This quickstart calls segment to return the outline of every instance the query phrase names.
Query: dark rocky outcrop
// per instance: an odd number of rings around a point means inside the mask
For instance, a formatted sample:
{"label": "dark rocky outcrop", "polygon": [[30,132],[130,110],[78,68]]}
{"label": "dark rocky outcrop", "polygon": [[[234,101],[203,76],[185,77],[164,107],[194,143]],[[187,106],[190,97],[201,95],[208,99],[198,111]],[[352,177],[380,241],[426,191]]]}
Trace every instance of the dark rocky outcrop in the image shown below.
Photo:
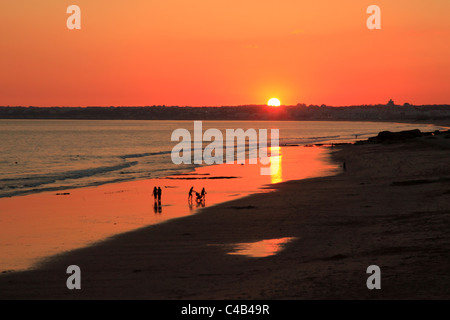
{"label": "dark rocky outcrop", "polygon": [[383,131],[379,133],[376,137],[373,137],[369,138],[369,141],[376,142],[381,142],[398,141],[402,141],[415,138],[420,137],[424,135],[419,129],[413,129],[415,130],[410,130],[397,132]]}
{"label": "dark rocky outcrop", "polygon": [[412,141],[417,138],[426,137],[428,139],[432,139],[436,136],[441,136],[444,138],[450,138],[450,130],[442,131],[437,130],[433,132],[422,132],[418,129],[413,129],[415,130],[411,130],[396,132],[385,131],[379,132],[377,136],[368,138],[368,140],[364,140],[358,141],[354,144],[381,143],[394,143]]}

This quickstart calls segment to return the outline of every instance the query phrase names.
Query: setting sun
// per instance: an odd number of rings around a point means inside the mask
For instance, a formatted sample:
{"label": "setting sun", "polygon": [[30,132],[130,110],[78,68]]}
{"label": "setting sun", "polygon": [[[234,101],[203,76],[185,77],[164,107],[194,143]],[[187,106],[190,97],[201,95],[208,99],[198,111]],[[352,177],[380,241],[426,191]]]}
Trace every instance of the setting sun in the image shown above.
{"label": "setting sun", "polygon": [[279,107],[281,104],[279,99],[275,98],[271,98],[268,102],[268,106]]}

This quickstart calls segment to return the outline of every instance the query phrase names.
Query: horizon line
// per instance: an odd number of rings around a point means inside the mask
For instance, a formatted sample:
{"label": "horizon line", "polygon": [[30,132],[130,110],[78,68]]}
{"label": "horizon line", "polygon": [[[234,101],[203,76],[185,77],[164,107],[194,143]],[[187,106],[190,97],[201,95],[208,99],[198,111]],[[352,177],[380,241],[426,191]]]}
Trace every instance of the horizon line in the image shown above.
{"label": "horizon line", "polygon": [[228,105],[203,105],[199,106],[191,105],[167,105],[163,104],[145,105],[84,105],[86,106],[76,105],[71,106],[65,105],[42,106],[36,105],[0,105],[1,108],[139,108],[160,107],[164,107],[168,108],[172,107],[187,108],[211,108],[234,107],[267,107],[275,109],[285,107],[296,107],[300,106],[313,107],[333,107],[337,108],[342,107],[353,107],[376,106],[450,106],[450,102],[446,103],[419,104],[405,103],[400,104],[392,103],[392,104],[388,103],[366,104],[337,105],[317,104],[308,104],[304,103],[290,104],[283,104],[277,107],[268,106],[267,104],[250,104]]}

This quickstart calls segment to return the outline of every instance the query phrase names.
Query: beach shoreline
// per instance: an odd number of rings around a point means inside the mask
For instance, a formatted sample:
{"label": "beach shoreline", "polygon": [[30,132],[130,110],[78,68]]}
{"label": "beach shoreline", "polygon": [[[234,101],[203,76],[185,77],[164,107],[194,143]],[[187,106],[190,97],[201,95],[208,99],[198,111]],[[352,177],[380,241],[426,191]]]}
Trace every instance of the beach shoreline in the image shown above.
{"label": "beach shoreline", "polygon": [[[270,175],[261,175],[260,170],[264,166],[260,163],[255,165],[223,164],[197,167],[195,171],[158,178],[123,182],[98,186],[38,193],[0,199],[0,218],[2,230],[0,234],[0,277],[6,273],[27,270],[57,254],[96,244],[118,234],[135,230],[193,214],[203,209],[252,194],[273,191],[271,185],[277,182],[331,174],[335,167],[328,159],[327,151],[322,148],[287,148],[281,147],[278,156],[269,158]],[[152,195],[153,187],[162,187],[162,201],[155,201]],[[200,193],[202,188],[206,188],[207,195],[205,201],[196,201],[196,192]],[[291,163],[299,157],[304,165],[304,170],[296,170]],[[193,199],[188,201],[188,190],[193,187]]]}
{"label": "beach shoreline", "polygon": [[[275,185],[276,192],[251,195],[205,209],[193,215],[119,235],[93,246],[76,250],[54,258],[36,270],[7,274],[0,278],[0,299],[166,299],[170,300],[199,299],[279,299],[283,300],[312,299],[448,299],[450,295],[450,258],[448,254],[450,239],[447,231],[450,220],[449,196],[448,139],[434,137],[405,142],[381,144],[345,145],[333,148],[332,157],[338,163],[345,162],[347,170],[338,175],[285,182]],[[233,245],[287,237],[295,239],[285,245],[284,250],[261,259],[228,253]],[[67,265],[78,264],[82,271],[82,289],[72,291],[65,288]],[[367,290],[367,267],[371,265],[379,265],[383,282],[381,290]]]}
{"label": "beach shoreline", "polygon": [[[144,143],[153,137],[162,141],[170,140],[170,131],[168,127],[191,127],[192,121],[160,121],[152,122],[151,120],[114,122],[101,120],[97,121],[59,120],[3,120],[1,135],[4,140],[7,156],[1,164],[0,171],[5,175],[0,181],[0,199],[23,195],[51,192],[64,193],[76,188],[95,187],[103,185],[165,177],[176,172],[189,172],[206,164],[171,165],[170,153],[173,145],[169,143],[162,146],[148,146]],[[341,120],[337,121],[295,121],[295,126],[288,125],[294,121],[283,121],[276,122],[283,134],[279,145],[310,145],[336,143],[351,143],[359,139],[365,139],[385,130],[398,131],[418,128],[424,131],[442,130],[444,123],[438,125],[425,122],[377,121],[359,121],[353,122]],[[266,127],[270,121],[230,121],[218,121],[205,121],[204,126],[219,127],[222,131],[229,126],[242,127],[246,130],[249,126]],[[120,132],[109,141],[105,136],[106,150],[90,153],[89,148],[104,150],[98,145],[91,145],[90,134],[102,134],[105,128],[111,131],[112,127]],[[21,145],[21,141],[33,141],[33,136],[44,134],[45,139],[35,145],[41,145],[35,153],[26,145]],[[65,144],[74,146],[62,152],[58,145],[58,130],[63,131]],[[135,139],[126,143],[120,142],[123,135],[128,136],[131,129],[140,133]],[[130,146],[136,141],[141,141],[131,149]],[[161,132],[155,129],[153,125],[161,127]],[[352,127],[353,134],[349,134],[348,127]],[[42,128],[50,128],[49,132],[45,131],[41,132]],[[41,163],[41,159],[52,159],[52,161],[45,160]],[[66,129],[74,126],[73,131]],[[74,138],[81,133],[81,138]],[[60,122],[69,121],[64,125]],[[48,149],[48,153],[41,152]],[[337,126],[334,130],[328,129]]]}

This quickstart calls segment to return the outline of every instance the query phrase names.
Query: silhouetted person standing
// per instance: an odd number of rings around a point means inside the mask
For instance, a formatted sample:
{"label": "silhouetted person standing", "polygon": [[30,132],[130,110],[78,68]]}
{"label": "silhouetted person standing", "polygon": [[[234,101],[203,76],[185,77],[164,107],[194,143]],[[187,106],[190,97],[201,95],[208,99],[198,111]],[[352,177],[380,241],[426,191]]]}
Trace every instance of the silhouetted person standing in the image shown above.
{"label": "silhouetted person standing", "polygon": [[188,201],[192,201],[193,195],[194,189],[193,191],[193,186],[192,186],[189,191],[188,197]]}
{"label": "silhouetted person standing", "polygon": [[162,191],[160,187],[158,187],[157,194],[158,198],[158,202],[161,203],[161,199]]}
{"label": "silhouetted person standing", "polygon": [[202,200],[205,200],[205,197],[206,193],[205,188],[202,188],[201,195]]}
{"label": "silhouetted person standing", "polygon": [[347,170],[346,165],[346,164],[344,161],[343,166],[343,170],[346,171]]}
{"label": "silhouetted person standing", "polygon": [[155,203],[156,202],[158,197],[158,191],[156,185],[153,190],[152,194],[154,198]]}

